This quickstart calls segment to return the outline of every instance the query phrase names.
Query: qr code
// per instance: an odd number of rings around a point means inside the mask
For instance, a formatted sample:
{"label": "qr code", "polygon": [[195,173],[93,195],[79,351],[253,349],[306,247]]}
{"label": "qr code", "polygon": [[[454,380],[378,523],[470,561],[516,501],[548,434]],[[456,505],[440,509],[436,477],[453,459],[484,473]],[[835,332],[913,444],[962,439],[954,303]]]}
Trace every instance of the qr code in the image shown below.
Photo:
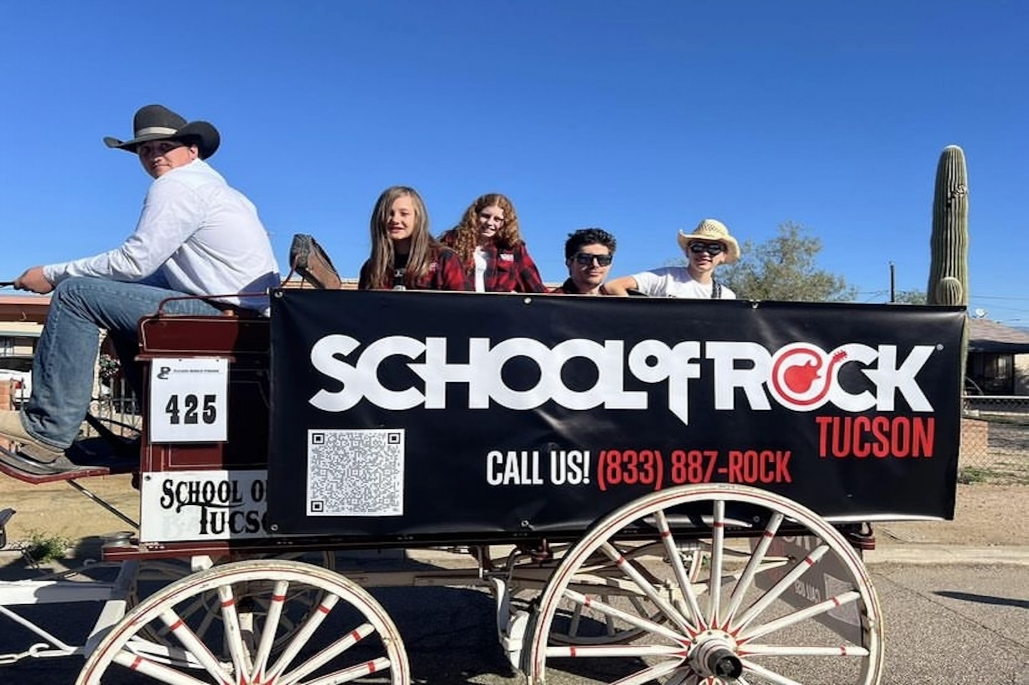
{"label": "qr code", "polygon": [[308,430],[307,514],[311,516],[398,516],[403,515],[404,431],[400,429]]}

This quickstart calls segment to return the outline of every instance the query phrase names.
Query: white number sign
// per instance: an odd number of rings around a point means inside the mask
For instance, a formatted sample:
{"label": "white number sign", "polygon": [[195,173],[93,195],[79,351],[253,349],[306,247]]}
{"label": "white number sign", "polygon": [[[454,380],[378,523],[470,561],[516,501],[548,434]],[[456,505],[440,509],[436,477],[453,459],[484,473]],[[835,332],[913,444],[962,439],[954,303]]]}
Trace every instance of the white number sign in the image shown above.
{"label": "white number sign", "polygon": [[150,405],[149,418],[150,442],[157,443],[198,442],[226,441],[227,437],[226,401],[228,382],[228,360],[224,358],[199,358],[159,359],[152,361],[150,373]]}

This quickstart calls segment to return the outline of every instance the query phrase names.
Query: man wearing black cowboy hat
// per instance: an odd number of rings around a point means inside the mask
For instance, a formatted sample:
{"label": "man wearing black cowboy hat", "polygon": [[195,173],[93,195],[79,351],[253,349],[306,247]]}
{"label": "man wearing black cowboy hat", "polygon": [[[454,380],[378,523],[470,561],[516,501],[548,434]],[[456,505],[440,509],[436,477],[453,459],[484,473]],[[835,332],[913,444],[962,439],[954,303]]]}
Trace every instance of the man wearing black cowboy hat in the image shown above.
{"label": "man wearing black cowboy hat", "polygon": [[[97,256],[30,268],[14,281],[15,288],[41,293],[53,292],[49,312],[36,351],[31,397],[19,411],[0,411],[0,435],[20,445],[0,457],[8,465],[40,476],[78,469],[63,453],[76,438],[90,402],[100,329],[107,329],[127,375],[139,392],[139,371],[133,358],[138,350],[137,322],[155,311],[165,298],[194,294],[197,298],[166,302],[164,311],[175,314],[216,314],[230,308],[266,311],[267,297],[259,294],[279,284],[278,268],[267,233],[253,204],[204,161],[217,151],[221,137],[213,125],[203,121],[190,122],[162,105],[148,105],[135,112],[132,139],[104,138],[105,145],[136,154],[147,173],[155,179],[149,188],[136,229],[120,247]],[[250,293],[244,298],[230,293]]]}

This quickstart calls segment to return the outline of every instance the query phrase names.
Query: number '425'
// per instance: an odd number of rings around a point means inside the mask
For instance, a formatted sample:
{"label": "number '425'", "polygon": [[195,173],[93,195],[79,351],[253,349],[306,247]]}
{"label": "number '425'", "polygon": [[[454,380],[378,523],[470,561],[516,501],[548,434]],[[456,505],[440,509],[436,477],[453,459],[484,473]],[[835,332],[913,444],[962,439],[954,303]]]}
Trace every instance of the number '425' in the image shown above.
{"label": "number '425'", "polygon": [[197,424],[201,421],[206,424],[214,424],[217,415],[215,394],[206,394],[201,398],[194,394],[171,394],[165,408],[165,413],[169,416],[170,424]]}

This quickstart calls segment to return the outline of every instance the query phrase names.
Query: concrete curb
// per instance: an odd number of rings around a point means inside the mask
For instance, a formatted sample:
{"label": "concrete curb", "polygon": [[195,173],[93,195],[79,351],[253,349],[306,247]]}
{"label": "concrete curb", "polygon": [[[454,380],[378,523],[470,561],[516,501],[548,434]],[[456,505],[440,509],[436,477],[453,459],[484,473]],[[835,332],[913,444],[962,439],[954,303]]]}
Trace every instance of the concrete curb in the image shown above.
{"label": "concrete curb", "polygon": [[863,554],[866,565],[889,564],[907,564],[911,565],[940,564],[985,565],[1000,564],[1029,565],[1029,548],[1016,546],[955,546],[940,544],[919,544],[897,545],[888,544]]}

